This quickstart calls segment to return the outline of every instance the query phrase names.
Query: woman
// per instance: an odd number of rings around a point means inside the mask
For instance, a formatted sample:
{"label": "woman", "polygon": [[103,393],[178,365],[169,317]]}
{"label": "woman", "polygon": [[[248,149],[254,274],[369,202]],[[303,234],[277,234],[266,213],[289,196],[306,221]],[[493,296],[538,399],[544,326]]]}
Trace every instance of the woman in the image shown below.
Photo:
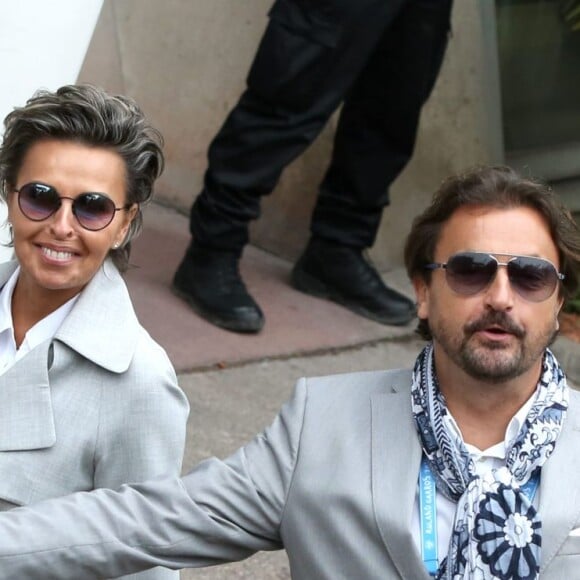
{"label": "woman", "polygon": [[[0,507],[5,509],[80,490],[109,487],[180,472],[188,404],[164,350],[150,337],[137,320],[126,287],[119,273],[127,268],[131,242],[142,224],[141,206],[152,197],[153,184],[164,166],[160,138],[131,99],[110,96],[96,87],[64,86],[55,93],[41,92],[6,117],[4,138],[0,151],[1,196],[6,201],[16,260],[0,266]],[[149,579],[174,578],[174,572],[158,569],[137,576]]]}

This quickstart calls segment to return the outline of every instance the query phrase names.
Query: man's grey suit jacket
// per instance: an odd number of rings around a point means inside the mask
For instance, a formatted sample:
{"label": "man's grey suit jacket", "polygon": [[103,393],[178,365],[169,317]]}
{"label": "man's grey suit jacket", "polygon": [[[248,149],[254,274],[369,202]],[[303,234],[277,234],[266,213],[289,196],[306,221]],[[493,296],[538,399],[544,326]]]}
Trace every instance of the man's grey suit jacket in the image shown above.
{"label": "man's grey suit jacket", "polygon": [[[294,394],[268,429],[225,461],[210,458],[182,479],[171,478],[123,488],[117,493],[104,489],[88,494],[78,494],[0,515],[0,579],[76,579],[119,575],[151,566],[196,567],[245,558],[258,550],[287,549],[293,578],[302,580],[341,579],[428,579],[410,531],[421,453],[410,410],[410,371],[360,373],[300,380]],[[543,470],[540,493],[540,509],[543,519],[542,580],[580,578],[580,537],[569,533],[580,527],[580,395],[572,392],[569,416],[555,450]]]}

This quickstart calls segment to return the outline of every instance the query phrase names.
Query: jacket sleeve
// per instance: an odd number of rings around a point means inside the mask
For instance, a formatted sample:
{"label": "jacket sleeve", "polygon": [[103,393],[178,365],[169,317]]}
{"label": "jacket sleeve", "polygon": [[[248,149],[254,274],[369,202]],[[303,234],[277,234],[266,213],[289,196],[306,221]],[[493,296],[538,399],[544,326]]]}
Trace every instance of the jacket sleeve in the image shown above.
{"label": "jacket sleeve", "polygon": [[[108,488],[115,489],[126,483],[146,481],[160,476],[169,477],[180,475],[185,443],[186,427],[189,408],[187,398],[178,386],[173,367],[163,351],[156,345],[144,344],[145,358],[141,353],[123,382],[119,385],[103,384],[99,414],[99,428],[94,463],[94,488]],[[139,574],[123,577],[127,580],[177,580],[179,573],[163,568],[156,568]]]}
{"label": "jacket sleeve", "polygon": [[285,405],[270,427],[226,460],[208,459],[183,478],[167,478],[123,487],[117,491],[103,489],[70,495],[0,514],[0,580],[23,578],[30,580],[71,580],[111,577],[137,572],[156,566],[175,568],[206,566],[243,559],[257,551],[283,548],[280,531],[288,494],[299,453],[300,437],[307,398],[305,382],[301,381],[289,403]]}

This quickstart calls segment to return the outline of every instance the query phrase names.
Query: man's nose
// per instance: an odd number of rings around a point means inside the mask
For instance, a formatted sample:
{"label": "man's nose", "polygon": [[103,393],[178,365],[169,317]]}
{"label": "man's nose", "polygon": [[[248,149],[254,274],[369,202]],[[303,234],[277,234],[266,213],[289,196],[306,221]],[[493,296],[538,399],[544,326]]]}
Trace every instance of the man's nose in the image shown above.
{"label": "man's nose", "polygon": [[502,265],[498,265],[497,271],[493,279],[485,290],[485,300],[487,305],[493,309],[499,311],[504,310],[508,310],[513,307],[515,295],[514,290],[509,279],[507,267]]}

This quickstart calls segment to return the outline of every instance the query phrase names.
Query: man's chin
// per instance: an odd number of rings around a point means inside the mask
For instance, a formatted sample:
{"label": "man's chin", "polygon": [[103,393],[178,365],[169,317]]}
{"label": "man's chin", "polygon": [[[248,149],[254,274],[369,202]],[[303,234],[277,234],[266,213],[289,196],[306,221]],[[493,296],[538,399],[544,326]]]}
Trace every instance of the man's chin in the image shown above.
{"label": "man's chin", "polygon": [[491,346],[487,345],[480,345],[480,347],[463,353],[462,360],[462,367],[465,372],[472,377],[478,380],[483,380],[495,382],[503,382],[514,378],[520,375],[523,371],[520,367],[521,354],[515,346],[511,345],[493,343]]}

